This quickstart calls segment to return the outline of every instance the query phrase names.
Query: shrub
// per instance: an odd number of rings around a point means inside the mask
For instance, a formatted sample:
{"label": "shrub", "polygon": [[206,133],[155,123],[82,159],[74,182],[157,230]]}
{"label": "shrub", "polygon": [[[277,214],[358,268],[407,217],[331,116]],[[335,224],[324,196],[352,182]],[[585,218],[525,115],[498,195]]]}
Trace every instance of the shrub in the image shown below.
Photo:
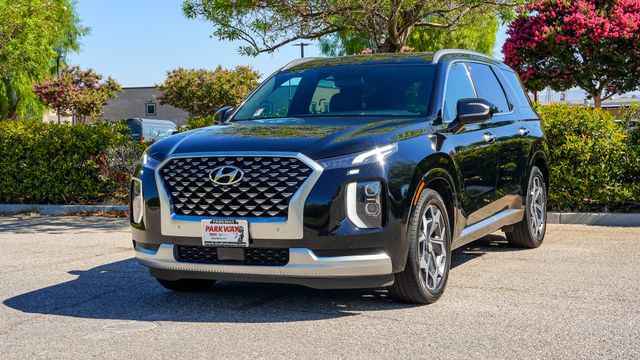
{"label": "shrub", "polygon": [[0,203],[50,203],[59,204],[112,202],[115,196],[117,202],[126,197],[127,180],[129,168],[119,166],[112,155],[119,152],[122,147],[137,146],[130,139],[127,128],[122,124],[113,124],[101,123],[90,125],[68,125],[48,124],[36,122],[6,121],[0,123]]}
{"label": "shrub", "polygon": [[105,153],[101,155],[100,172],[101,176],[115,182],[116,186],[115,190],[111,195],[111,199],[116,202],[125,202],[128,197],[130,175],[134,173],[135,169],[141,158],[147,144],[133,141],[118,141],[106,149]]}
{"label": "shrub", "polygon": [[212,125],[215,123],[214,116],[212,115],[213,116],[201,117],[193,117],[188,119],[187,122],[186,127],[185,125],[184,130],[190,130],[198,128],[200,128]]}
{"label": "shrub", "polygon": [[640,154],[637,147],[632,146],[624,127],[615,122],[612,115],[602,110],[583,107],[562,105],[539,106],[538,111],[542,118],[549,149],[550,184],[549,205],[551,209],[566,211],[623,211],[631,208],[640,209],[638,202],[640,195],[636,174],[640,174]]}
{"label": "shrub", "polygon": [[214,70],[196,69],[187,69],[179,68],[169,72],[166,79],[158,88],[163,93],[159,99],[161,104],[168,104],[186,111],[195,117],[207,117],[213,115],[218,108],[226,105],[235,106],[242,102],[249,92],[257,86],[260,77],[257,72],[246,66],[238,66],[230,70],[225,69],[219,66]]}

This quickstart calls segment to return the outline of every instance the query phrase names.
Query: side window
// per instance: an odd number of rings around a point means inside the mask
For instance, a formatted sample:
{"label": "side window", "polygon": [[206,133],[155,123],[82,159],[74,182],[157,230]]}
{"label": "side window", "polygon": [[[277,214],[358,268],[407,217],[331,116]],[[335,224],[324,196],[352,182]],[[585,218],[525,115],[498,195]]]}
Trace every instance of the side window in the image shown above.
{"label": "side window", "polygon": [[453,121],[457,115],[457,101],[464,98],[472,98],[476,97],[474,89],[469,77],[465,64],[461,63],[456,63],[451,66],[448,74],[445,92],[445,97],[443,111],[443,119],[447,122]]}
{"label": "side window", "polygon": [[476,85],[476,89],[479,97],[486,99],[498,108],[498,112],[509,112],[510,110],[508,102],[504,91],[492,69],[487,65],[476,63],[471,63],[469,66],[471,75]]}
{"label": "side window", "polygon": [[524,91],[518,77],[515,72],[505,69],[500,69],[503,76],[511,90],[514,95],[516,104],[520,107],[530,108],[530,102],[528,97]]}

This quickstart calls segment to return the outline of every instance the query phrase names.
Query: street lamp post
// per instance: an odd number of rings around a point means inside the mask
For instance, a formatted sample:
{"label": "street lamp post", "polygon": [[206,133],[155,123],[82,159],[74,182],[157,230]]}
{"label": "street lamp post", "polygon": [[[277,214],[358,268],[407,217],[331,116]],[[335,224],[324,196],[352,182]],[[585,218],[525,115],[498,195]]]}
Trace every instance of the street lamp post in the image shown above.
{"label": "street lamp post", "polygon": [[309,44],[311,43],[306,43],[302,42],[300,43],[292,45],[295,46],[300,47],[300,57],[303,58],[304,58],[304,47],[311,45]]}
{"label": "street lamp post", "polygon": [[[56,75],[59,79],[61,70],[60,68],[61,62],[64,57],[64,51],[65,50],[60,47],[56,47],[55,50],[57,54],[56,61]],[[58,109],[56,109],[57,117],[57,121],[59,125],[61,121],[60,113]]]}

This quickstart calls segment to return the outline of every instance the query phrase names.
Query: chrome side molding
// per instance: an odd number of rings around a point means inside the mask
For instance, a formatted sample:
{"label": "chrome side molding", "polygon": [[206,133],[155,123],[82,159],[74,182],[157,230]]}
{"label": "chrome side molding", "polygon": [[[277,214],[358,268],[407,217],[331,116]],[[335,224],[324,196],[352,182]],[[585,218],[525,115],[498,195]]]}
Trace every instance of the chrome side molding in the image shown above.
{"label": "chrome side molding", "polygon": [[520,222],[524,216],[524,209],[506,209],[486,219],[464,228],[462,232],[458,238],[454,240],[452,248],[457,248],[465,245],[471,242],[496,231],[505,226],[514,224]]}

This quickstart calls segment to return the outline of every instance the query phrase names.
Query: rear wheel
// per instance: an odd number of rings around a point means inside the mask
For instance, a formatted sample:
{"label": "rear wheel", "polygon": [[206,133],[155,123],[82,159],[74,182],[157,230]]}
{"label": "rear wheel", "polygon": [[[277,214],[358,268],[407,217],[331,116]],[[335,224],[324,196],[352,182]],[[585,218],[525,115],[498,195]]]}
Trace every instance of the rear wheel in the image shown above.
{"label": "rear wheel", "polygon": [[407,262],[405,268],[402,272],[395,274],[395,281],[390,290],[391,294],[401,301],[418,304],[428,304],[437,301],[444,291],[448,279],[451,257],[451,234],[446,207],[442,198],[437,192],[431,189],[425,189],[420,197],[410,220],[408,238],[410,245]]}
{"label": "rear wheel", "polygon": [[165,288],[169,290],[180,292],[194,292],[208,290],[215,284],[215,280],[197,279],[166,280],[158,278],[156,280]]}
{"label": "rear wheel", "polygon": [[543,174],[537,166],[532,168],[528,184],[524,217],[522,221],[513,225],[506,232],[507,238],[510,243],[515,246],[527,248],[537,248],[542,244],[546,230],[546,221],[547,217],[546,208],[546,188]]}

